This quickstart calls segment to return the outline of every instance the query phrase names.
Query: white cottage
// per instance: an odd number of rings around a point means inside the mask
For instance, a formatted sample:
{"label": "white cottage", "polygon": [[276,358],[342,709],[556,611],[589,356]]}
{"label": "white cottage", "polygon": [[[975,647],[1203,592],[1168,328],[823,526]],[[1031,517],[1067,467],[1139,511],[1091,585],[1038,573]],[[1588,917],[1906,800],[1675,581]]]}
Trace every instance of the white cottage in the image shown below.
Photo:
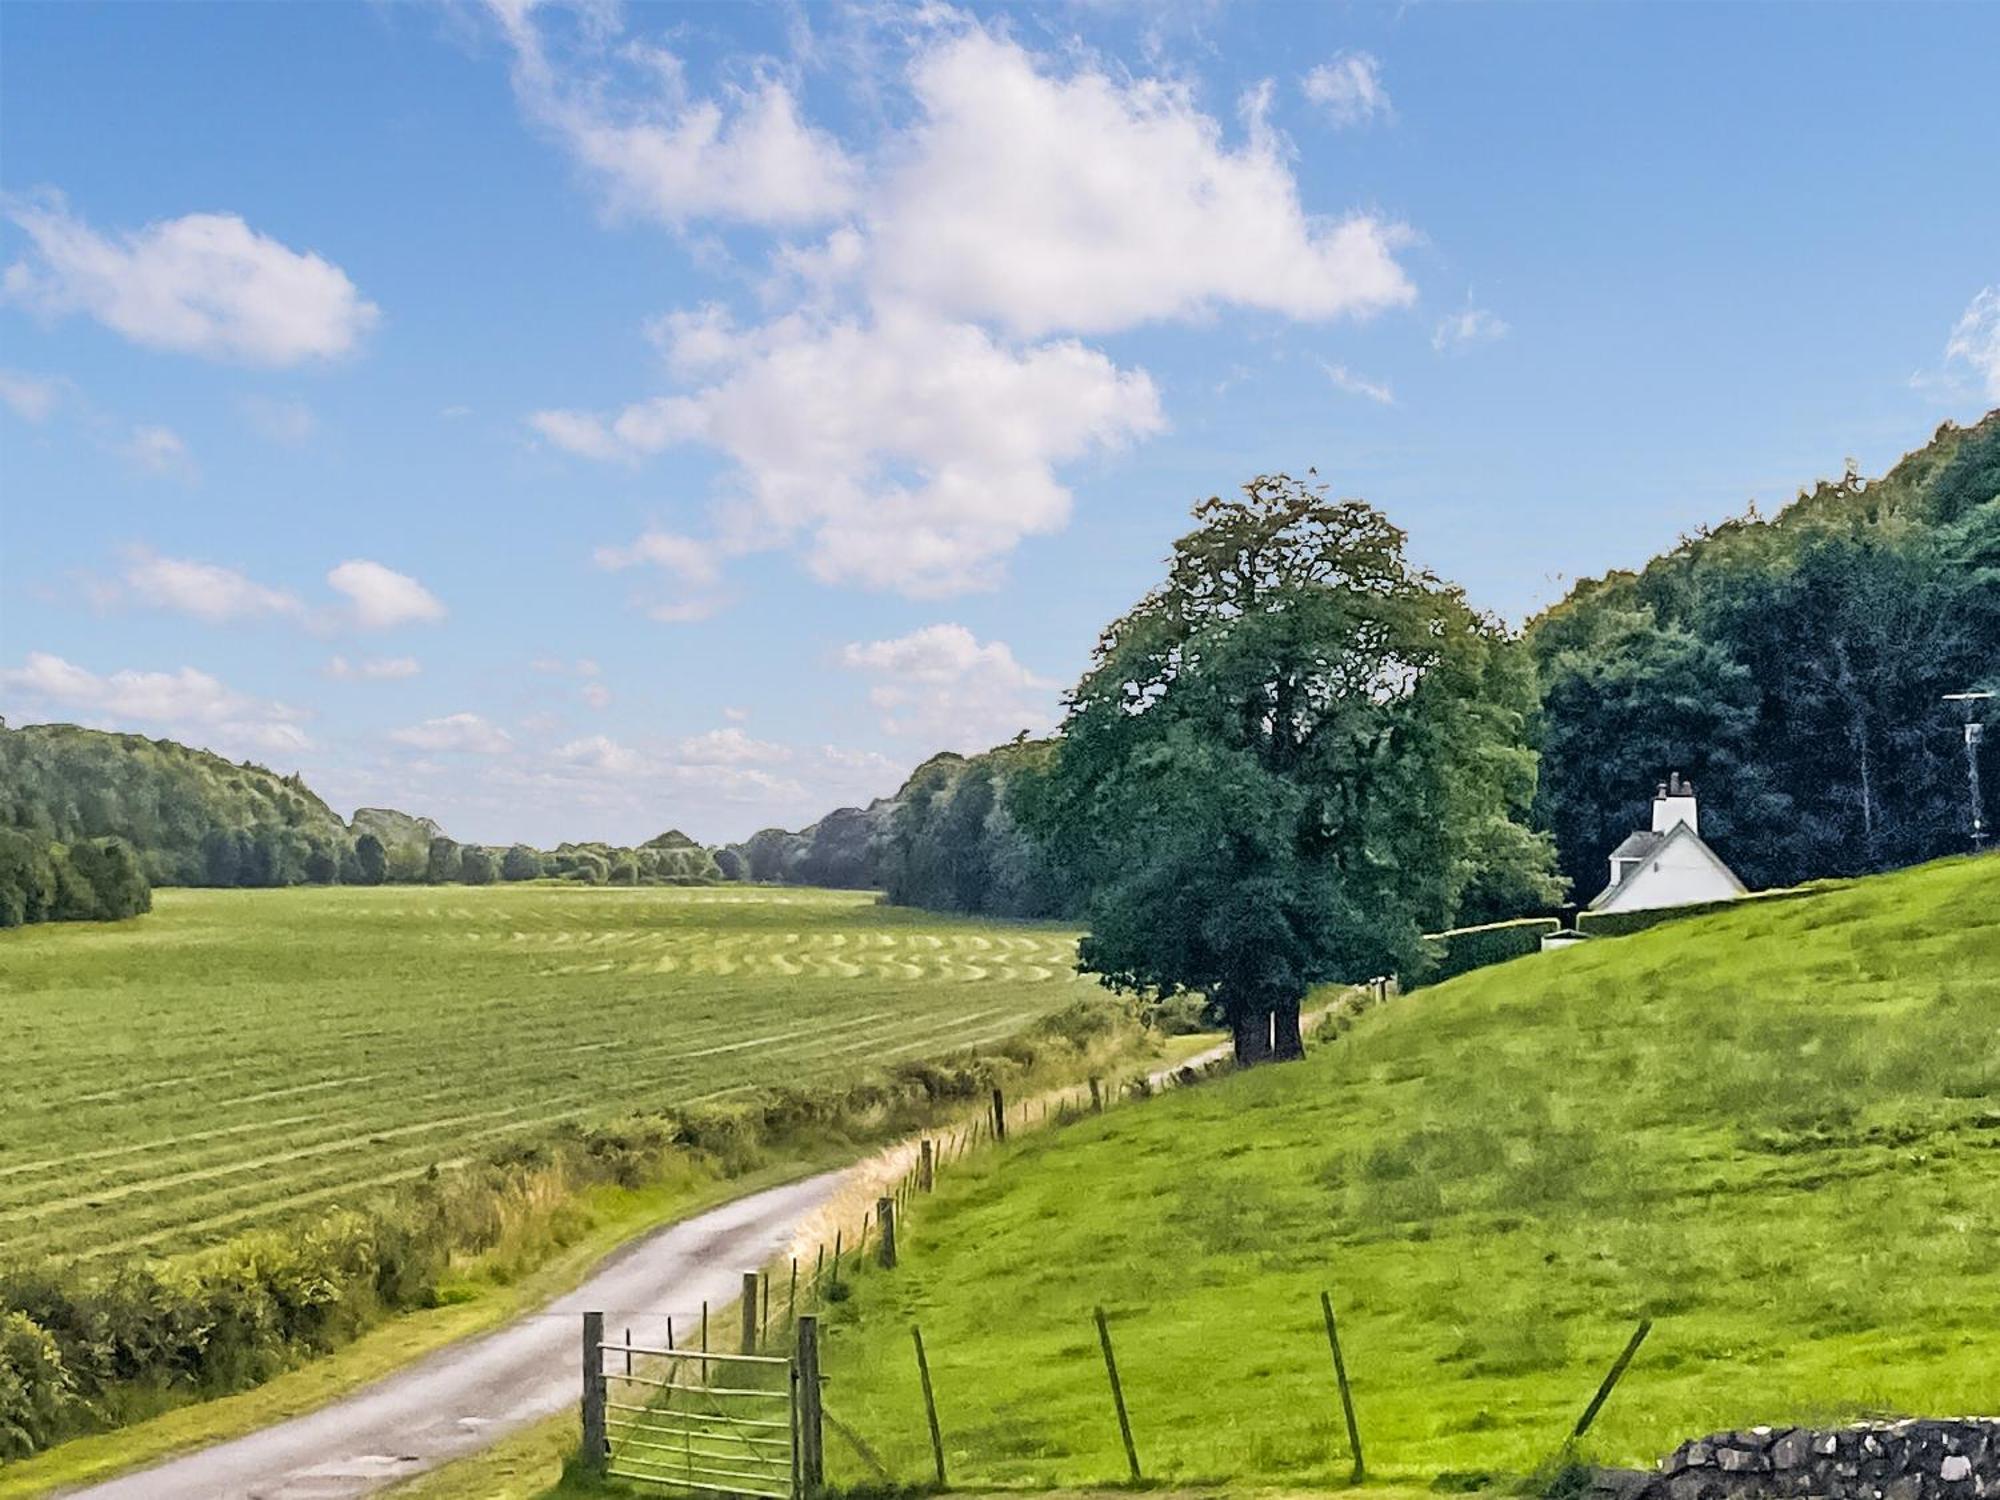
{"label": "white cottage", "polygon": [[1699,836],[1698,808],[1694,788],[1677,773],[1659,787],[1653,805],[1651,830],[1631,833],[1610,855],[1610,885],[1589,904],[1589,910],[1603,912],[1641,910],[1733,899],[1746,894],[1746,888],[1720,857]]}

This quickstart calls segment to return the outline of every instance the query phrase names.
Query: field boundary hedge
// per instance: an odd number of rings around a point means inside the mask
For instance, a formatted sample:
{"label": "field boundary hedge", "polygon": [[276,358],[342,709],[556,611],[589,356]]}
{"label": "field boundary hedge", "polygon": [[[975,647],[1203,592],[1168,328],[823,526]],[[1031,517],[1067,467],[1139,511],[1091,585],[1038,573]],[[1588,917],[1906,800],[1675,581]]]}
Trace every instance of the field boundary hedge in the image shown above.
{"label": "field boundary hedge", "polygon": [[1424,939],[1431,960],[1399,978],[1404,991],[1436,983],[1476,969],[1539,951],[1542,937],[1561,928],[1560,920],[1554,917],[1526,917],[1427,934]]}

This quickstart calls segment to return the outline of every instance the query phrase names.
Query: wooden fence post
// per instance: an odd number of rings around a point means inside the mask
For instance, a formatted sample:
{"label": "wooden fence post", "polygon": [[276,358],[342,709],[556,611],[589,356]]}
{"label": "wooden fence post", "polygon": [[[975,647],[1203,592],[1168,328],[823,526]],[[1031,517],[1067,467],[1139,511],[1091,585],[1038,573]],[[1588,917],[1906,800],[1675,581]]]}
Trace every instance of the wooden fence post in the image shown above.
{"label": "wooden fence post", "polygon": [[758,1337],[758,1320],[759,1274],[754,1271],[742,1272],[742,1289],[740,1301],[740,1322],[739,1353],[752,1354],[757,1353]]}
{"label": "wooden fence post", "polygon": [[1650,1331],[1652,1324],[1650,1318],[1642,1318],[1626,1346],[1609,1371],[1573,1430],[1570,1441],[1580,1440],[1593,1422]]}
{"label": "wooden fence post", "polygon": [[787,1323],[795,1327],[797,1319],[797,1294],[799,1261],[795,1254],[791,1259],[790,1286],[787,1305]]}
{"label": "wooden fence post", "polygon": [[947,1486],[945,1456],[931,1377],[920,1328],[913,1324],[912,1331],[934,1460],[935,1482],[940,1491]]}
{"label": "wooden fence post", "polygon": [[602,1366],[603,1344],[603,1313],[585,1311],[582,1322],[582,1398],[581,1413],[582,1441],[581,1460],[586,1473],[602,1477],[608,1466],[608,1448],[606,1432],[606,1391]]}
{"label": "wooden fence post", "polygon": [[926,1137],[920,1144],[920,1151],[918,1185],[921,1192],[928,1193],[934,1190],[935,1163],[933,1141]]}
{"label": "wooden fence post", "polygon": [[796,1410],[799,1433],[798,1446],[803,1491],[809,1497],[824,1485],[822,1408],[818,1350],[818,1319],[816,1314],[805,1314],[799,1318],[796,1355],[793,1368],[796,1385]]}
{"label": "wooden fence post", "polygon": [[632,1373],[632,1330],[628,1325],[624,1330],[624,1374],[629,1377]]}
{"label": "wooden fence post", "polygon": [[993,1136],[996,1144],[1004,1144],[1006,1137],[1006,1108],[1002,1090],[997,1087],[992,1090],[992,1114]]}
{"label": "wooden fence post", "polygon": [[1142,1473],[1116,1363],[1105,1313],[1099,1306],[1094,1312],[1095,1321],[1111,1387],[1132,1481],[1142,1481]]}
{"label": "wooden fence post", "polygon": [[1365,1466],[1357,1420],[1337,1329],[1337,1324],[1329,1293],[1322,1290],[1321,1301],[1337,1383],[1354,1462],[1350,1483],[1359,1484],[1365,1480]]}
{"label": "wooden fence post", "polygon": [[1092,1113],[1101,1113],[1104,1108],[1102,1082],[1096,1075],[1089,1078],[1089,1089]]}
{"label": "wooden fence post", "polygon": [[895,1270],[897,1261],[896,1231],[896,1208],[893,1198],[885,1197],[878,1200],[877,1211],[880,1227],[879,1265],[885,1270]]}
{"label": "wooden fence post", "polygon": [[838,1286],[842,1248],[841,1231],[837,1229],[833,1255],[830,1272],[830,1285]]}

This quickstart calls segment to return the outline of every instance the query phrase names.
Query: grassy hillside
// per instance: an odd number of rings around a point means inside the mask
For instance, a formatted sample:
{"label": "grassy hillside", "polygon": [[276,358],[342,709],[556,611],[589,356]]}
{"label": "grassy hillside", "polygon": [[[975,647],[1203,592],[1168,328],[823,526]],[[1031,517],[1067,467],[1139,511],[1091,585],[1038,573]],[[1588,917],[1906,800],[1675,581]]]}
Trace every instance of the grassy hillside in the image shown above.
{"label": "grassy hillside", "polygon": [[[1294,1485],[1343,1480],[1348,1463],[1317,1296],[1334,1293],[1372,1471],[1424,1484],[1443,1473],[1532,1470],[1555,1451],[1641,1314],[1658,1325],[1588,1441],[1602,1459],[1650,1462],[1683,1437],[1717,1428],[1874,1412],[1990,1411],[2000,1366],[2000,859],[1947,861],[1792,902],[1762,905],[1490,968],[1395,1001],[1296,1064],[1236,1076],[968,1161],[906,1220],[902,1270],[865,1273],[827,1319],[828,1404],[909,1481],[928,1474],[929,1456],[908,1330],[923,1326],[955,1484],[1074,1485],[1121,1478],[1124,1460],[1090,1317],[1106,1307],[1148,1476]],[[867,1477],[844,1442],[828,1438],[838,1479]]]}
{"label": "grassy hillside", "polygon": [[213,1240],[283,1215],[346,1203],[373,1187],[570,1122],[735,1095],[755,1085],[804,1084],[997,1040],[1082,993],[1069,968],[1075,934],[1054,928],[956,920],[880,907],[869,896],[801,890],[628,890],[536,884],[532,886],[161,892],[144,922],[0,932],[0,1056],[7,1060],[0,1128],[0,1259],[167,1251]]}

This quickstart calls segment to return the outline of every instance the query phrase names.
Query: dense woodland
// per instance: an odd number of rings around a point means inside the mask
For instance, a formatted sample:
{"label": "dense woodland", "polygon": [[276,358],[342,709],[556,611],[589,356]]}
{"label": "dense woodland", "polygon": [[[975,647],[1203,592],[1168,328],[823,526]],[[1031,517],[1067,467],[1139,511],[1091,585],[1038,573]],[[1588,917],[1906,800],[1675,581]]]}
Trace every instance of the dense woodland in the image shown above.
{"label": "dense woodland", "polygon": [[[1430,901],[1426,922],[1496,921],[1595,894],[1607,850],[1645,821],[1651,786],[1679,769],[1702,793],[1704,834],[1755,888],[1894,867],[1965,848],[1969,806],[1960,713],[1944,694],[2000,684],[2000,411],[1968,429],[1948,425],[1879,480],[1848,474],[1817,486],[1772,518],[1750,513],[1701,532],[1639,570],[1584,581],[1515,636],[1478,621],[1484,695],[1508,702],[1507,805],[1471,816],[1446,902]],[[131,879],[105,876],[119,894],[94,902],[78,894],[109,862],[133,865],[144,884],[279,886],[307,883],[484,883],[550,878],[619,885],[741,880],[883,890],[895,903],[1017,918],[1086,913],[1094,884],[1058,822],[1035,834],[1033,814],[1064,754],[1064,738],[1015,742],[975,756],[939,755],[919,766],[895,796],[834,812],[802,831],[771,829],[712,851],[673,831],[636,848],[569,842],[554,850],[457,844],[429,819],[365,808],[345,822],[298,779],[167,742],[56,725],[0,728],[0,826],[23,834],[0,854],[0,922],[129,913]],[[1981,750],[1989,827],[2000,784],[2000,734]],[[1543,879],[1541,850],[1551,843],[1562,885]]]}
{"label": "dense woodland", "polygon": [[[1967,848],[1970,809],[1961,712],[1944,694],[2000,686],[2000,411],[1968,430],[1949,426],[1878,481],[1853,474],[1818,485],[1772,519],[1749,514],[1692,537],[1639,571],[1587,581],[1528,626],[1524,640],[1541,680],[1539,825],[1553,832],[1576,895],[1587,899],[1602,883],[1604,854],[1630,829],[1643,826],[1651,785],[1675,768],[1692,777],[1702,797],[1703,831],[1753,888],[1897,867]],[[2000,739],[1989,736],[1982,750],[1989,827],[2000,766]]]}

